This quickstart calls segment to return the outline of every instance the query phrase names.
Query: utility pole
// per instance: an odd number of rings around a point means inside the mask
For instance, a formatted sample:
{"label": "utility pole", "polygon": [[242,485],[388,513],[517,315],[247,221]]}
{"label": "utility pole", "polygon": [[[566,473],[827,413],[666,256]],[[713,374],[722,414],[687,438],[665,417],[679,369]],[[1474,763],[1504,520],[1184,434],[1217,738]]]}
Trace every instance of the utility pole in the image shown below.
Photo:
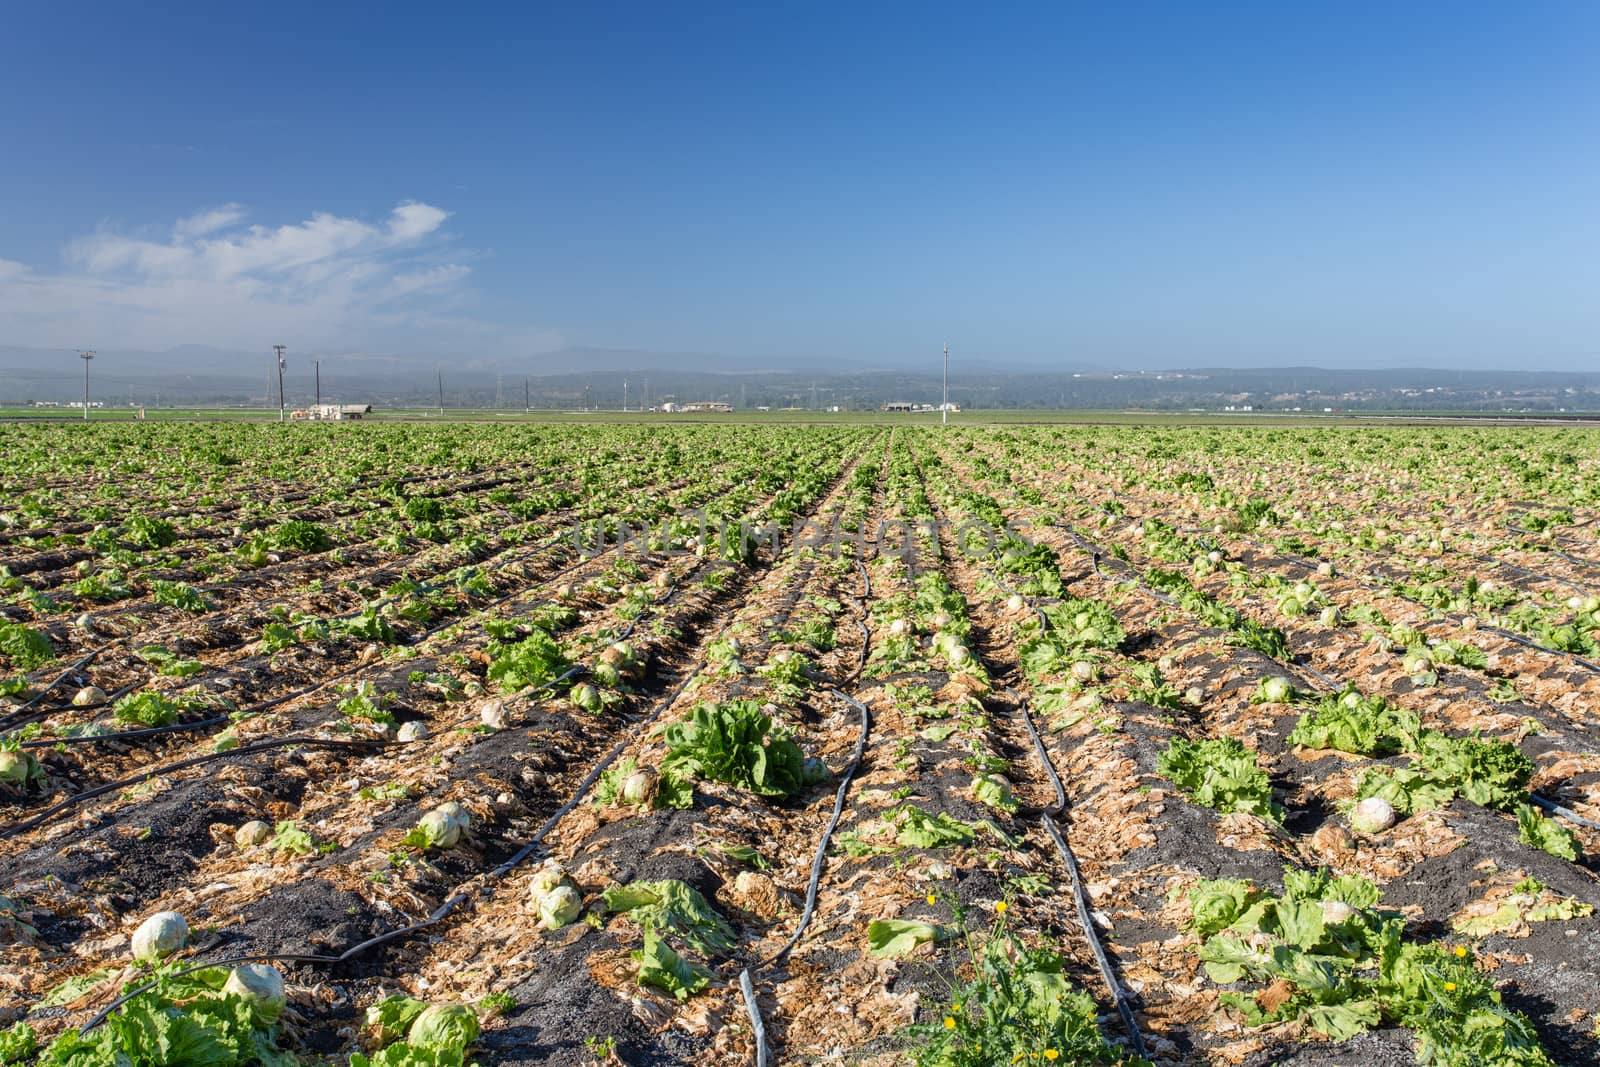
{"label": "utility pole", "polygon": [[286,412],[283,387],[283,375],[285,367],[284,353],[287,346],[280,344],[276,344],[272,346],[276,352],[280,422],[286,421]]}
{"label": "utility pole", "polygon": [[93,350],[81,350],[79,354],[84,363],[83,415],[83,419],[87,422],[89,417],[89,364],[97,353]]}
{"label": "utility pole", "polygon": [[529,384],[529,379],[525,376],[524,382],[525,402],[525,412],[531,412],[531,402]]}
{"label": "utility pole", "polygon": [[811,380],[811,409],[816,410],[818,406],[817,397],[817,388],[815,380]]}
{"label": "utility pole", "polygon": [[625,414],[627,410],[628,394],[628,383],[627,379],[624,379],[623,386],[623,393],[622,410]]}
{"label": "utility pole", "polygon": [[496,388],[495,405],[496,411],[504,406],[503,397],[503,374],[497,371]]}
{"label": "utility pole", "polygon": [[948,392],[948,373],[949,361],[948,344],[947,341],[944,345],[943,398],[941,408],[941,425],[947,425],[949,409]]}
{"label": "utility pole", "polygon": [[646,410],[649,406],[649,381],[648,378],[644,380],[643,395],[643,400],[641,406],[641,411]]}
{"label": "utility pole", "polygon": [[746,383],[741,382],[740,399],[740,408],[745,409],[747,405],[746,402]]}
{"label": "utility pole", "polygon": [[436,367],[436,371],[438,383],[438,413],[441,418],[444,413],[444,401],[442,385],[442,369]]}
{"label": "utility pole", "polygon": [[316,379],[315,390],[316,404],[320,407],[321,403],[320,384],[320,357],[314,361],[315,365],[315,371]]}

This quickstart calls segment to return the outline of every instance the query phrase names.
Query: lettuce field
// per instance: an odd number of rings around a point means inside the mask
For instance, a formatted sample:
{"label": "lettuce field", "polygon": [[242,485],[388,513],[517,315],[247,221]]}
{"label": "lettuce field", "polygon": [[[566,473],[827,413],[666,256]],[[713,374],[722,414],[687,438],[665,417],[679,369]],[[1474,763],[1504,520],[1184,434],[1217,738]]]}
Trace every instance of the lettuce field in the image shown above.
{"label": "lettuce field", "polygon": [[557,1064],[896,1064],[1579,1065],[1600,1062],[1600,526],[1600,445],[1586,429],[1213,427],[354,424],[295,426],[150,424],[0,426],[0,1064],[421,1067]]}

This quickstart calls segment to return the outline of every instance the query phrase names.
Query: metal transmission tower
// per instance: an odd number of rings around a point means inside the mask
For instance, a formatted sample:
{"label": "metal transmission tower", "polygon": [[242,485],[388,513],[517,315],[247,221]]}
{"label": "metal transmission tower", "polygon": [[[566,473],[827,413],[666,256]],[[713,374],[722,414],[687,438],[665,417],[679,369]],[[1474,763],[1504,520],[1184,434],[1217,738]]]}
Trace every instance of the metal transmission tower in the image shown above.
{"label": "metal transmission tower", "polygon": [[83,415],[84,422],[88,420],[89,414],[89,364],[97,353],[93,350],[81,350],[79,354],[84,363]]}
{"label": "metal transmission tower", "polygon": [[286,421],[286,412],[283,385],[283,375],[285,367],[284,353],[287,346],[280,344],[273,345],[276,354],[279,406],[280,422]]}
{"label": "metal transmission tower", "polygon": [[948,344],[947,341],[944,345],[943,398],[941,408],[941,425],[947,425],[949,409],[948,392],[948,377],[949,361]]}

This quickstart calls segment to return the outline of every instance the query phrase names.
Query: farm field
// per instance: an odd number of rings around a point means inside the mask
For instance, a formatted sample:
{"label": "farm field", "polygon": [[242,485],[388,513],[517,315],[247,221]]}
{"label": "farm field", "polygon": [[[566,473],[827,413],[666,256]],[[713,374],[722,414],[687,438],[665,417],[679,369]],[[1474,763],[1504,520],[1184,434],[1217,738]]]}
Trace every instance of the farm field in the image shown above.
{"label": "farm field", "polygon": [[1600,1061],[1600,528],[1600,447],[1589,429],[1545,427],[1010,426],[393,423],[301,426],[110,422],[0,426],[0,1064],[135,1065],[901,1064],[1578,1065]]}

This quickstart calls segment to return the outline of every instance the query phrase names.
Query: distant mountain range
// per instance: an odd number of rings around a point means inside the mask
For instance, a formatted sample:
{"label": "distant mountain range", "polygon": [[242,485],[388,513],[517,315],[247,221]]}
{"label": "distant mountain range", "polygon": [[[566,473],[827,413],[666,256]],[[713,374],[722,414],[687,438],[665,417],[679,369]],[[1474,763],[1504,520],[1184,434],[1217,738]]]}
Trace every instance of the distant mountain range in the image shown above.
{"label": "distant mountain range", "polygon": [[[936,402],[942,387],[937,357],[912,370],[900,359],[869,367],[838,360],[754,362],[731,356],[577,347],[543,354],[501,357],[368,354],[357,352],[287,352],[284,380],[285,402],[303,406],[316,394],[314,362],[321,361],[321,398],[391,407],[437,405],[441,386],[447,407],[618,407],[665,400],[715,399],[746,407],[876,407],[889,401]],[[951,399],[970,408],[1225,408],[1261,410],[1384,409],[1594,410],[1600,407],[1600,374],[1437,369],[1219,368],[1120,370],[1065,362],[1059,366],[1009,365],[962,358],[952,364]],[[277,377],[273,354],[188,345],[161,351],[101,350],[90,368],[91,398],[113,404],[277,406]],[[75,350],[0,346],[0,405],[75,401],[80,396],[84,370]]]}
{"label": "distant mountain range", "polygon": [[[377,354],[349,351],[286,352],[291,373],[306,371],[313,360],[321,359],[325,371],[337,367],[361,373],[390,376],[431,375],[437,367],[473,375],[543,376],[595,372],[670,372],[744,374],[791,373],[841,374],[908,370],[906,358],[886,358],[870,363],[833,358],[802,357],[760,360],[704,352],[662,352],[634,349],[576,346],[545,353],[507,356],[457,353],[435,354]],[[230,372],[252,380],[258,366],[263,376],[272,368],[274,355],[270,347],[256,353],[201,345],[184,345],[160,351],[99,350],[95,369],[114,375],[216,375]],[[0,346],[0,369],[82,376],[76,350]],[[957,365],[988,372],[1039,371],[1041,366],[967,357]],[[1070,372],[1101,369],[1085,362],[1063,362],[1048,369]],[[934,367],[940,358],[933,353],[925,365]]]}

